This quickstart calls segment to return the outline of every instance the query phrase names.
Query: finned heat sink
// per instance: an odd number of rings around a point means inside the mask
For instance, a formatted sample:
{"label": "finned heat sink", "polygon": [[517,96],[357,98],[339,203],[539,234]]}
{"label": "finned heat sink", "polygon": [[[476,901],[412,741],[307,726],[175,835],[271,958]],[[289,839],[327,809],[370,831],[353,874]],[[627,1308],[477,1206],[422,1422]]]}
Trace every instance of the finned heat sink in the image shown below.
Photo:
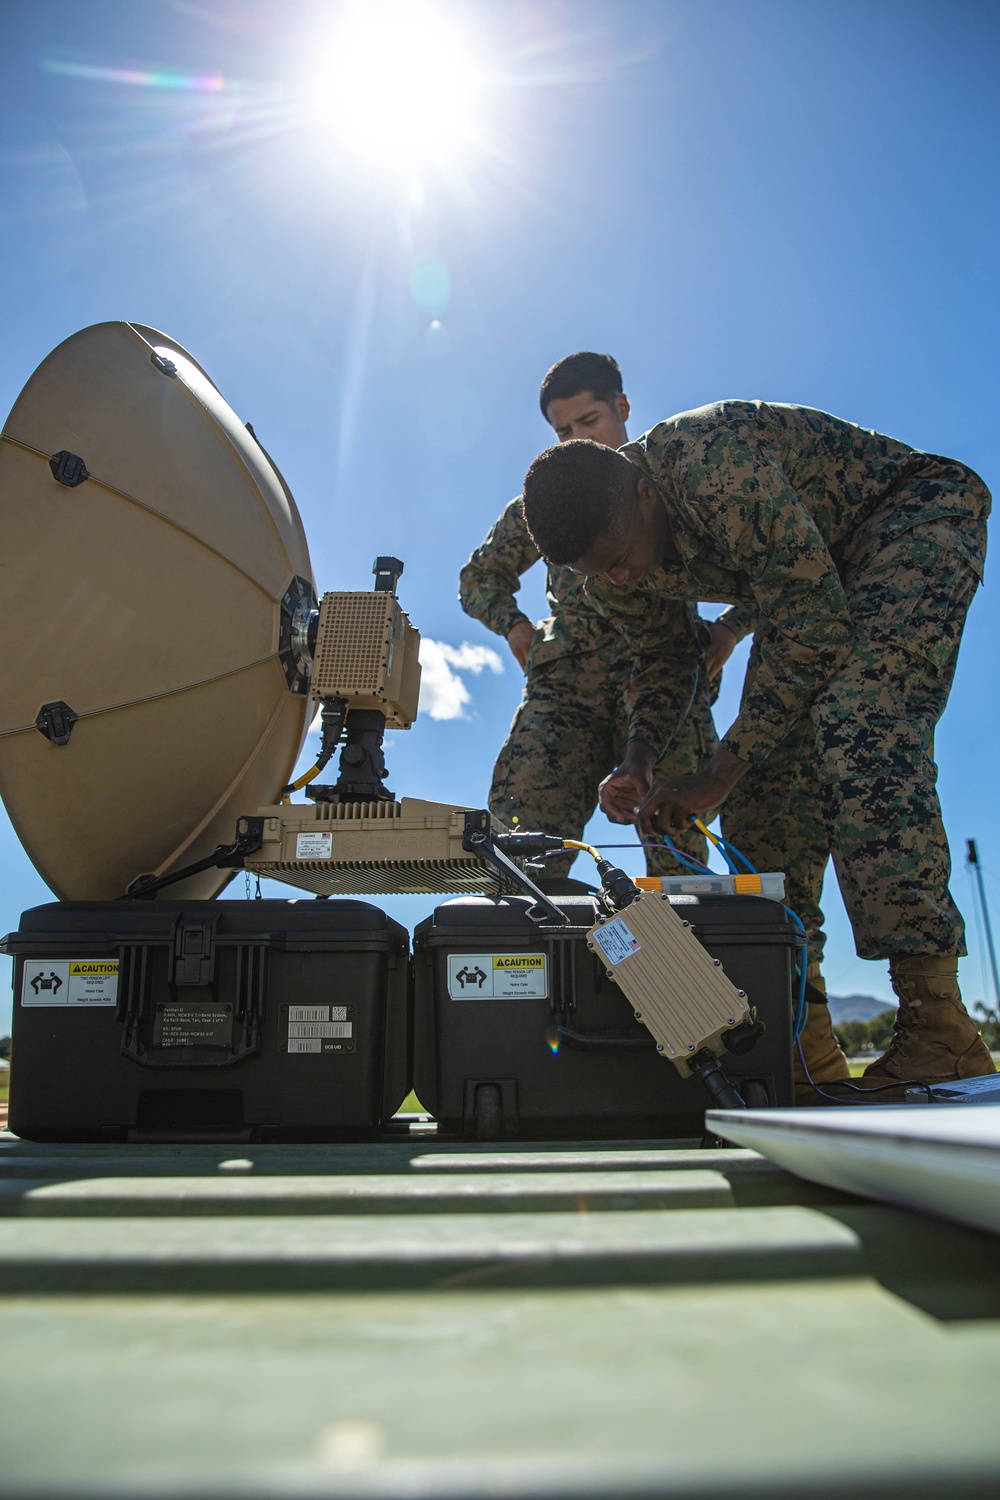
{"label": "finned heat sink", "polygon": [[355,863],[335,864],[325,861],[252,865],[253,873],[323,895],[454,894],[506,895],[514,893],[515,887],[502,879],[490,865],[470,857],[467,861],[429,861],[410,863]]}
{"label": "finned heat sink", "polygon": [[263,836],[261,850],[246,857],[246,870],[322,894],[507,894],[516,890],[487,861],[464,849],[467,808],[405,798],[401,800],[363,803],[316,802],[261,809]]}

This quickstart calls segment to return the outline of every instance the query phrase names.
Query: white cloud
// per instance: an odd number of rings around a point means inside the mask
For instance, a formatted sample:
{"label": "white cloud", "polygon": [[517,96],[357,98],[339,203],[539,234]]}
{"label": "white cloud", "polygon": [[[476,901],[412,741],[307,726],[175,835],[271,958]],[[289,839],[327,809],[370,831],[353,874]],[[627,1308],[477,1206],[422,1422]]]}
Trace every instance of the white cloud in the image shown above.
{"label": "white cloud", "polygon": [[[469,689],[458,673],[464,671],[478,675],[485,669],[500,675],[504,669],[501,657],[490,647],[464,642],[457,647],[423,637],[420,648],[421,675],[420,712],[436,720],[453,720],[467,717],[465,710],[471,699]],[[321,726],[321,707],[317,709],[308,731],[310,736],[319,739]],[[390,749],[393,742],[387,738],[385,745]]]}
{"label": "white cloud", "polygon": [[496,675],[504,671],[502,659],[496,651],[489,647],[464,642],[458,647],[423,637],[420,649],[421,674],[420,710],[436,720],[451,720],[469,717],[464,710],[471,701],[469,689],[458,673],[465,671],[478,675],[486,668]]}

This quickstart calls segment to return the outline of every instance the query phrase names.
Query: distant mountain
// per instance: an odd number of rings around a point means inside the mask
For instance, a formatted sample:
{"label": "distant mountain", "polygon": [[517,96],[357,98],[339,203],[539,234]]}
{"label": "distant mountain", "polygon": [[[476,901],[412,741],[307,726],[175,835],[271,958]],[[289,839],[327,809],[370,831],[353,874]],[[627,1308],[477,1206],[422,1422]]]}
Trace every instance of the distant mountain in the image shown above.
{"label": "distant mountain", "polygon": [[829,1006],[831,1018],[835,1025],[850,1021],[868,1021],[888,1009],[895,1009],[897,1004],[896,999],[886,1000],[862,994],[853,994],[846,996],[829,995]]}

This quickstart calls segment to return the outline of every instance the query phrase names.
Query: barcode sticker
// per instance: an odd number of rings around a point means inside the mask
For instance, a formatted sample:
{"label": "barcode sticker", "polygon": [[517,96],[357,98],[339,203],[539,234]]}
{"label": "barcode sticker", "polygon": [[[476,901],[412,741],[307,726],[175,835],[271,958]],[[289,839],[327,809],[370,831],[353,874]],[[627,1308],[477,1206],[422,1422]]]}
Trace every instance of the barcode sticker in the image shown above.
{"label": "barcode sticker", "polygon": [[312,1054],[339,1055],[356,1053],[357,1047],[357,1007],[353,1005],[300,1005],[284,1007],[287,1018],[282,1044],[283,1050],[292,1055]]}
{"label": "barcode sticker", "polygon": [[315,1038],[331,1037],[338,1038],[352,1037],[353,1031],[353,1023],[347,1022],[290,1022],[288,1029],[289,1039],[306,1037]]}
{"label": "barcode sticker", "polygon": [[310,1022],[347,1021],[347,1006],[290,1006],[288,1013],[290,1022]]}

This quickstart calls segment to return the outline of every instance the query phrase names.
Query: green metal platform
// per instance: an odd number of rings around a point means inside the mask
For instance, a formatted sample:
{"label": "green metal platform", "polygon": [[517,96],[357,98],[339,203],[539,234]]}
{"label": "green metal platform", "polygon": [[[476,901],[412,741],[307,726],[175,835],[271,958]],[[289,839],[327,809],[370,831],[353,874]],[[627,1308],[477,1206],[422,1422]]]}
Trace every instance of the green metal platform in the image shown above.
{"label": "green metal platform", "polygon": [[41,1146],[0,1138],[0,1496],[68,1496],[608,1497],[949,1497],[1000,1493],[1000,1239],[800,1182],[750,1152],[650,1142],[479,1147],[416,1134],[375,1144],[337,1146]]}

